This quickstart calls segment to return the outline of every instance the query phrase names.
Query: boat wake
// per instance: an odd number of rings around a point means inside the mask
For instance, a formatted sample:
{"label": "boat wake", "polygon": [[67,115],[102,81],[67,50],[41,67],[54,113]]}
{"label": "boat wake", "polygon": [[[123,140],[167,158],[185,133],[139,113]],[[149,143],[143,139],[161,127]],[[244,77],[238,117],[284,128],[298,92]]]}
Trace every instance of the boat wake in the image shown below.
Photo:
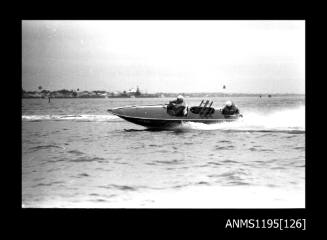
{"label": "boat wake", "polygon": [[295,109],[285,109],[265,114],[257,112],[243,112],[244,117],[236,121],[232,122],[228,122],[213,124],[207,124],[192,122],[183,123],[182,125],[177,127],[179,129],[212,130],[241,131],[256,132],[254,131],[263,132],[282,132],[305,133],[305,106],[300,107]]}
{"label": "boat wake", "polygon": [[102,122],[115,121],[119,120],[119,117],[111,115],[23,115],[22,118],[23,121],[36,121],[34,122],[43,121],[75,121],[94,122]]}

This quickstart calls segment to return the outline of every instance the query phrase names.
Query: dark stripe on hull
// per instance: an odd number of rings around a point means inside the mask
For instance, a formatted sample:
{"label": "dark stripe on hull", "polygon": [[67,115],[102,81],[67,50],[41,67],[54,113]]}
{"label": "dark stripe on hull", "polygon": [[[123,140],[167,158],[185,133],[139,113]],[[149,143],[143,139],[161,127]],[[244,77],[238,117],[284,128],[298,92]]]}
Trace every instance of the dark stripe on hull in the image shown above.
{"label": "dark stripe on hull", "polygon": [[182,121],[178,120],[173,120],[169,121],[165,120],[153,120],[145,119],[131,118],[124,116],[118,116],[125,120],[131,122],[135,124],[141,125],[146,127],[155,128],[167,128],[176,126],[180,124],[181,124]]}
{"label": "dark stripe on hull", "polygon": [[207,120],[203,120],[201,119],[197,120],[193,119],[177,120],[167,120],[147,119],[136,118],[132,117],[122,116],[116,115],[123,119],[127,121],[131,122],[135,124],[141,125],[145,127],[152,128],[168,128],[176,126],[182,123],[183,122],[196,122],[208,124],[212,124],[221,122],[232,121],[237,120],[235,119],[227,119]]}

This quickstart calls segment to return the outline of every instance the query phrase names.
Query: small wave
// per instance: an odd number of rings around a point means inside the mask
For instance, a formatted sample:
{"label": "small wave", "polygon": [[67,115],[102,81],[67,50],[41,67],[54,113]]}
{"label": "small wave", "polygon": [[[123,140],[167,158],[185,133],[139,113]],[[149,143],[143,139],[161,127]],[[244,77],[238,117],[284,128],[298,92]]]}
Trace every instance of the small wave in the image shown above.
{"label": "small wave", "polygon": [[164,168],[169,171],[172,170],[176,170],[176,168],[168,167],[169,168]]}
{"label": "small wave", "polygon": [[99,186],[99,188],[114,189],[116,189],[124,191],[135,191],[138,189],[135,187],[124,185],[109,184],[104,186]]}
{"label": "small wave", "polygon": [[92,193],[87,195],[91,196],[101,196],[99,194],[95,193]]}
{"label": "small wave", "polygon": [[223,177],[221,178],[230,177],[232,178],[234,177],[239,173],[234,172],[224,172],[226,173],[216,174],[208,175],[208,177],[213,178],[218,178]]}
{"label": "small wave", "polygon": [[90,175],[86,173],[81,173],[76,176],[78,177],[89,177]]}
{"label": "small wave", "polygon": [[190,183],[186,184],[181,184],[173,186],[171,187],[177,189],[178,189],[190,186],[192,184]]}
{"label": "small wave", "polygon": [[91,122],[100,122],[115,121],[119,120],[119,117],[112,115],[23,115],[22,118],[23,121],[35,121],[39,122],[40,121],[72,121]]}
{"label": "small wave", "polygon": [[154,161],[155,163],[166,164],[180,164],[180,161],[179,161],[175,159],[175,160],[170,161],[160,160]]}
{"label": "small wave", "polygon": [[[209,162],[206,164],[215,165],[222,165],[222,163],[214,162]],[[201,165],[202,167],[204,166],[202,165]]]}
{"label": "small wave", "polygon": [[219,145],[214,148],[217,150],[227,150],[234,149],[234,146],[231,145],[227,146],[219,146]]}
{"label": "small wave", "polygon": [[266,186],[273,188],[280,187],[278,185],[269,183],[270,184],[266,184]]}
{"label": "small wave", "polygon": [[62,162],[67,160],[63,158],[56,158],[53,160],[49,160],[43,163],[44,164],[51,163]]}
{"label": "small wave", "polygon": [[230,160],[225,160],[221,162],[225,163],[240,163],[238,161]]}
{"label": "small wave", "polygon": [[252,147],[248,149],[251,151],[266,152],[272,152],[275,150],[262,148],[254,147]]}
{"label": "small wave", "polygon": [[201,182],[197,182],[196,185],[210,185],[210,183],[205,181],[199,181]]}
{"label": "small wave", "polygon": [[118,161],[114,163],[117,163],[115,164],[127,165],[130,163],[126,162],[122,162]]}
{"label": "small wave", "polygon": [[79,158],[68,160],[71,162],[102,162],[106,159],[103,158],[95,157],[79,157]]}
{"label": "small wave", "polygon": [[300,167],[301,168],[306,166],[304,165],[298,165],[295,167]]}
{"label": "small wave", "polygon": [[[243,177],[248,177],[249,173],[247,171],[240,169],[236,171],[231,171],[225,172],[218,174],[212,174],[207,176],[210,178],[214,178],[223,179],[229,183],[234,182],[242,182],[244,180]],[[220,183],[220,180],[219,181]]]}
{"label": "small wave", "polygon": [[33,186],[34,187],[35,187],[50,186],[58,184],[61,184],[65,182],[62,181],[53,181],[55,182],[45,183],[40,183]]}
{"label": "small wave", "polygon": [[230,185],[228,186],[233,185],[239,185],[237,186],[242,185],[251,185],[251,184],[247,182],[237,181],[232,181],[230,182],[226,185]]}
{"label": "small wave", "polygon": [[55,145],[51,145],[52,144],[48,145],[41,145],[29,148],[29,150],[35,151],[45,149],[55,148],[64,149],[64,147],[62,147]]}
{"label": "small wave", "polygon": [[148,163],[144,163],[147,165],[152,165],[150,166],[156,165],[156,163],[150,162]]}
{"label": "small wave", "polygon": [[198,182],[189,182],[184,184],[180,184],[172,186],[171,187],[171,188],[178,189],[179,189],[191,186],[202,185],[202,186],[205,185],[207,186],[211,185],[209,182],[205,181],[200,181]]}
{"label": "small wave", "polygon": [[104,199],[96,199],[91,201],[100,202],[106,202],[108,200]]}
{"label": "small wave", "polygon": [[295,147],[292,149],[299,150],[304,150],[306,148],[302,146],[298,146],[300,147]]}
{"label": "small wave", "polygon": [[160,149],[162,150],[157,150],[158,153],[167,153],[171,152],[167,149]]}
{"label": "small wave", "polygon": [[160,145],[156,144],[150,144],[147,146],[152,147],[160,147]]}
{"label": "small wave", "polygon": [[80,151],[76,150],[71,150],[67,152],[73,154],[78,155],[83,155],[84,153]]}
{"label": "small wave", "polygon": [[287,168],[283,167],[271,167],[271,169],[276,170],[285,170]]}

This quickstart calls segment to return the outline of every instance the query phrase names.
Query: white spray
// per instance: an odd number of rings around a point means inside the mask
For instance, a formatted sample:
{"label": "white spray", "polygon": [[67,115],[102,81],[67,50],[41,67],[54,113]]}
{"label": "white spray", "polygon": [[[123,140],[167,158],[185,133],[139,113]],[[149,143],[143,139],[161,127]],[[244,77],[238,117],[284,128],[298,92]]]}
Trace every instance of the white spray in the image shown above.
{"label": "white spray", "polygon": [[266,114],[258,112],[243,112],[243,118],[233,122],[228,122],[213,124],[208,124],[192,122],[184,123],[182,127],[187,129],[208,130],[229,130],[252,131],[293,131],[291,130],[305,131],[305,108],[306,107],[302,106],[297,108],[291,109],[284,109],[276,111],[270,112]]}

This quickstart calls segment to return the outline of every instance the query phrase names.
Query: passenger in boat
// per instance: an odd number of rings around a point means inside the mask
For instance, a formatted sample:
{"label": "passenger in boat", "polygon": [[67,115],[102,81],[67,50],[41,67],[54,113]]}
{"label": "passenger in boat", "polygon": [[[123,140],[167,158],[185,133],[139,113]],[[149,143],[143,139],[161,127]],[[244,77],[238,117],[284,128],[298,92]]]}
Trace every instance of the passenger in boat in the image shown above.
{"label": "passenger in boat", "polygon": [[181,95],[179,95],[176,100],[170,101],[168,105],[167,110],[171,110],[174,112],[170,112],[168,113],[173,113],[173,115],[178,116],[183,116],[187,115],[187,107],[183,96]]}
{"label": "passenger in boat", "polygon": [[225,105],[222,110],[222,114],[230,115],[239,114],[239,110],[235,104],[231,101],[227,101],[225,104]]}

